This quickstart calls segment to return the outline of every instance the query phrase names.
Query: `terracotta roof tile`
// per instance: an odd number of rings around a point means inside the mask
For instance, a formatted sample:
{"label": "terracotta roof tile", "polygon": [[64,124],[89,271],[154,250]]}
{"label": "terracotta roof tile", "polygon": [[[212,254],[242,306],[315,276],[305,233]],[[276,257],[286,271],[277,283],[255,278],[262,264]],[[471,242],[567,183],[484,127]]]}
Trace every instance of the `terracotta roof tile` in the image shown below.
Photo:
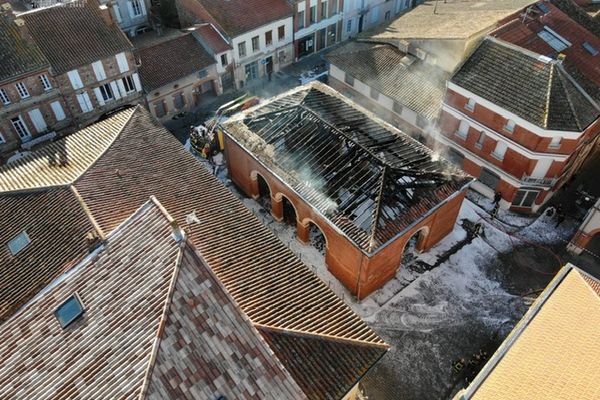
{"label": "terracotta roof tile", "polygon": [[[171,219],[153,199],[146,203],[108,237],[103,247],[62,276],[16,315],[0,327],[0,397],[13,399],[88,398],[214,399],[221,395],[234,399],[303,399],[304,395],[221,284],[187,241],[177,242],[172,235]],[[75,292],[81,300],[85,311],[82,317],[63,329],[54,317],[54,310]]]}
{"label": "terracotta roof tile", "polygon": [[11,18],[4,15],[0,15],[0,52],[1,56],[0,69],[0,82],[12,78],[31,72],[46,68],[49,64],[39,48],[33,43],[26,40],[22,37],[18,27]]}
{"label": "terracotta roof tile", "polygon": [[[7,318],[45,286],[80,259],[87,254],[88,246],[86,239],[88,233],[95,231],[94,227],[87,217],[76,196],[69,188],[58,188],[52,190],[20,194],[0,194],[0,277],[0,323]],[[7,243],[24,230],[32,242],[15,256],[10,253]]]}
{"label": "terracotta roof tile", "polygon": [[231,45],[229,44],[213,25],[209,23],[206,23],[201,25],[194,28],[194,31],[198,33],[202,38],[206,40],[207,44],[211,47],[216,54],[224,52],[232,49]]}
{"label": "terracotta roof tile", "polygon": [[293,15],[293,8],[286,0],[229,0],[225,1],[211,0],[191,0],[198,3],[204,8],[211,18],[202,22],[213,22],[213,20],[222,28],[225,33],[231,37],[237,36],[269,23],[277,21]]}
{"label": "terracotta roof tile", "polygon": [[591,281],[596,288],[599,281],[569,265],[562,269],[507,338],[466,391],[461,394],[461,399],[488,400],[529,399],[533,400],[560,399],[597,400],[600,396],[600,387],[597,383],[600,379],[600,328],[600,294],[590,287]]}
{"label": "terracotta roof tile", "polygon": [[107,25],[100,13],[98,0],[77,0],[68,3],[35,10],[22,15],[28,30],[39,47],[50,63],[56,74],[62,74],[74,69],[117,54],[126,51],[132,51],[133,47],[131,43],[116,24]]}
{"label": "terracotta roof tile", "polygon": [[146,91],[151,91],[193,74],[197,74],[203,69],[217,63],[206,51],[191,33],[173,39],[151,46],[143,48],[137,51],[137,54],[141,60],[141,65],[138,69],[142,80],[143,86]]}

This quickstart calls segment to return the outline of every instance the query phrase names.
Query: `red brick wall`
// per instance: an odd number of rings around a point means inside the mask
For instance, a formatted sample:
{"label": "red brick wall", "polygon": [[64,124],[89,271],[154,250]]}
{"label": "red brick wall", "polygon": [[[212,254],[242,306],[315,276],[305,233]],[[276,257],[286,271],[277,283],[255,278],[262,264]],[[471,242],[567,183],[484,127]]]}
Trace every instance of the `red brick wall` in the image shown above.
{"label": "red brick wall", "polygon": [[429,249],[452,231],[465,193],[460,194],[446,203],[406,233],[371,257],[364,254],[351,241],[338,231],[324,218],[309,206],[289,188],[262,166],[235,142],[225,135],[225,153],[228,165],[230,178],[248,195],[257,195],[257,184],[250,179],[254,170],[268,182],[271,192],[273,208],[277,208],[278,194],[284,194],[296,208],[299,237],[304,236],[303,227],[310,219],[320,228],[327,240],[326,262],[329,270],[338,279],[354,294],[362,299],[394,277],[400,265],[405,244],[420,228],[428,227],[428,233],[419,244],[422,249]]}

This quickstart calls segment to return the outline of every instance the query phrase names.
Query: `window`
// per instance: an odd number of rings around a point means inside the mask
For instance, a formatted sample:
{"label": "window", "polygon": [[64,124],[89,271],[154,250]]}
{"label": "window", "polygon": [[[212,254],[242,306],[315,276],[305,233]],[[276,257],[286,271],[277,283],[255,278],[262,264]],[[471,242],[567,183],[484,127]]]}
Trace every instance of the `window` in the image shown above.
{"label": "window", "polygon": [[416,124],[419,128],[424,129],[428,126],[429,122],[427,119],[420,115],[417,115]]}
{"label": "window", "polygon": [[84,311],[83,305],[76,294],[75,294],[70,297],[62,304],[57,308],[54,314],[63,329],[83,315]]}
{"label": "window", "polygon": [[464,139],[466,138],[468,134],[469,128],[470,127],[468,122],[464,120],[461,120],[460,124],[456,132],[457,136],[458,136]]}
{"label": "window", "polygon": [[76,96],[78,101],[81,109],[83,113],[89,112],[93,110],[93,106],[87,92],[82,92],[84,93],[78,94]]}
{"label": "window", "polygon": [[245,69],[246,81],[250,81],[254,80],[258,78],[258,65],[257,61],[245,65]]}
{"label": "window", "polygon": [[582,45],[586,51],[592,55],[593,56],[595,56],[599,54],[599,50],[597,49],[589,43],[588,42],[584,42]]}
{"label": "window", "polygon": [[506,124],[504,127],[504,129],[506,132],[513,133],[515,128],[515,122],[512,120],[507,120]]}
{"label": "window", "polygon": [[246,56],[246,46],[245,42],[242,42],[238,44],[238,53],[240,58],[242,58]]}
{"label": "window", "polygon": [[208,75],[208,71],[207,69],[204,69],[200,70],[198,74],[199,78],[199,79],[203,79],[207,77]]}
{"label": "window", "polygon": [[16,84],[17,91],[22,99],[30,97],[30,95],[25,85],[21,82],[20,82]]}
{"label": "window", "polygon": [[133,80],[131,76],[127,76],[121,79],[125,93],[130,93],[135,91],[135,88]]}
{"label": "window", "polygon": [[11,120],[13,126],[15,130],[18,134],[21,139],[26,139],[30,138],[31,135],[24,121],[21,116],[16,117]]}
{"label": "window", "polygon": [[285,40],[285,27],[286,26],[282,25],[278,27],[278,40],[281,41]]}
{"label": "window", "polygon": [[503,160],[506,152],[507,150],[507,144],[504,142],[500,142],[499,140],[496,145],[495,149],[492,154],[494,157],[500,160]]}
{"label": "window", "polygon": [[336,15],[338,12],[338,0],[332,0],[331,13],[332,16]]}
{"label": "window", "polygon": [[272,45],[273,40],[272,35],[272,31],[269,31],[265,33],[265,45],[268,46]]}
{"label": "window", "polygon": [[44,91],[48,91],[52,89],[52,86],[48,78],[45,74],[41,75],[40,74],[40,78]]}
{"label": "window", "polygon": [[401,0],[395,0],[395,2],[394,11],[396,15],[400,13],[402,6]]}
{"label": "window", "polygon": [[67,73],[72,86],[75,90],[82,88],[83,86],[80,76],[77,70],[72,70]]}
{"label": "window", "polygon": [[538,196],[540,192],[532,190],[519,190],[516,194],[513,200],[512,205],[518,207],[531,207],[534,203],[535,200]]}
{"label": "window", "polygon": [[480,175],[478,179],[479,181],[493,190],[496,190],[496,188],[500,180],[499,176],[495,174],[489,170],[485,168],[482,168]]}
{"label": "window", "polygon": [[475,145],[477,148],[481,149],[485,140],[486,137],[485,132],[481,131],[479,134],[477,141]]}
{"label": "window", "polygon": [[253,52],[255,52],[259,51],[259,38],[260,37],[256,36],[251,39],[252,47]]}
{"label": "window", "polygon": [[9,97],[4,89],[0,89],[0,99],[4,105],[9,105],[11,102]]}
{"label": "window", "polygon": [[379,95],[380,93],[375,89],[371,87],[370,90],[370,97],[374,99],[374,100],[378,100],[379,99]]}
{"label": "window", "polygon": [[184,96],[182,92],[179,92],[181,93],[177,93],[174,97],[174,100],[175,108],[179,110],[185,107],[185,100]]}
{"label": "window", "polygon": [[548,148],[553,149],[557,149],[561,146],[561,142],[562,138],[558,136],[555,136],[554,138],[553,136],[548,146]]}
{"label": "window", "polygon": [[222,66],[225,67],[229,64],[228,63],[227,54],[222,54],[220,58]]}
{"label": "window", "polygon": [[104,102],[109,101],[114,99],[113,93],[110,84],[106,84],[99,87],[98,88]]}
{"label": "window", "polygon": [[472,112],[473,110],[474,112],[475,105],[476,103],[474,99],[469,99],[466,105],[465,104],[465,109]]}
{"label": "window", "polygon": [[63,120],[67,117],[66,116],[63,109],[61,104],[59,101],[55,101],[50,104],[51,108],[54,113],[56,120],[59,121]]}
{"label": "window", "polygon": [[299,11],[297,15],[297,23],[298,29],[303,29],[305,26],[305,12],[303,11]]}
{"label": "window", "polygon": [[449,148],[447,153],[447,157],[449,161],[458,166],[462,167],[464,162],[464,155],[458,151],[452,148]]}
{"label": "window", "polygon": [[128,71],[129,71],[129,66],[126,55],[123,52],[118,54],[114,57],[116,58],[119,70],[120,73],[124,73]]}
{"label": "window", "polygon": [[8,242],[8,247],[12,255],[16,255],[28,245],[31,241],[26,231],[22,231],[22,232]]}
{"label": "window", "polygon": [[387,11],[384,16],[384,20],[386,21],[390,20],[391,16],[391,11]]}
{"label": "window", "polygon": [[352,86],[354,85],[354,78],[350,75],[347,72],[345,75],[344,82],[349,85]]}
{"label": "window", "polygon": [[97,61],[93,63],[92,64],[92,65],[96,79],[99,82],[106,79],[106,77],[107,77],[105,72],[104,67],[101,61]]}
{"label": "window", "polygon": [[162,116],[166,115],[166,108],[165,104],[163,100],[160,100],[154,103],[155,111],[156,116],[159,118],[164,117]]}
{"label": "window", "polygon": [[328,18],[328,7],[327,9],[328,4],[327,1],[322,1],[321,4],[321,19],[325,19]]}
{"label": "window", "polygon": [[351,19],[347,21],[347,25],[346,29],[347,33],[350,33],[352,29],[352,21]]}
{"label": "window", "polygon": [[571,43],[548,27],[546,25],[543,30],[538,33],[538,36],[557,52],[560,52],[571,46]]}
{"label": "window", "polygon": [[310,23],[315,23],[316,21],[316,5],[310,7],[310,14],[309,12]]}
{"label": "window", "polygon": [[141,2],[143,0],[130,0],[129,2],[128,0],[128,4],[130,11],[131,16],[134,17],[140,16],[143,14],[143,10]]}
{"label": "window", "polygon": [[403,110],[403,108],[401,104],[397,102],[394,102],[393,105],[393,111],[399,115],[401,115]]}

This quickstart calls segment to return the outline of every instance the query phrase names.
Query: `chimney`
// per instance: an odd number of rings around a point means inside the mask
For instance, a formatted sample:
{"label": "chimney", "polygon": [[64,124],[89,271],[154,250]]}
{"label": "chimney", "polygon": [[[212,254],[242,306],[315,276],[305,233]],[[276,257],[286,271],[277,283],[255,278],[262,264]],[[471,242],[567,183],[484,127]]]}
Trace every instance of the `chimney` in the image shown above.
{"label": "chimney", "polygon": [[178,223],[174,220],[173,219],[170,224],[172,231],[172,238],[178,243],[182,242],[185,238],[185,233],[180,227]]}
{"label": "chimney", "polygon": [[2,3],[4,4],[0,4],[0,15],[5,16],[13,17],[13,12],[12,7],[10,3]]}
{"label": "chimney", "polygon": [[112,9],[112,4],[110,1],[106,4],[100,5],[99,7],[100,13],[106,24],[110,26],[114,24],[115,23],[113,19],[112,14],[111,7]]}

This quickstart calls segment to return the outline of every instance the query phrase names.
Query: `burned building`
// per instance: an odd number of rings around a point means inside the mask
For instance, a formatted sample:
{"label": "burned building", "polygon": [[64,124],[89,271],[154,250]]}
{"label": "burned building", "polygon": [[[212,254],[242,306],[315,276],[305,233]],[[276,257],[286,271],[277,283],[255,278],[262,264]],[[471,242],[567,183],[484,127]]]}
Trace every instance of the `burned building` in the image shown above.
{"label": "burned building", "polygon": [[308,243],[311,228],[320,230],[325,238],[325,257],[328,268],[353,294],[362,299],[394,277],[400,266],[406,246],[414,237],[417,251],[427,250],[452,231],[467,187],[471,178],[442,159],[420,143],[356,105],[325,85],[314,83],[288,92],[237,116],[222,125],[230,177],[246,193],[256,198],[268,190],[274,219],[283,220],[286,208],[297,225],[299,241]]}

